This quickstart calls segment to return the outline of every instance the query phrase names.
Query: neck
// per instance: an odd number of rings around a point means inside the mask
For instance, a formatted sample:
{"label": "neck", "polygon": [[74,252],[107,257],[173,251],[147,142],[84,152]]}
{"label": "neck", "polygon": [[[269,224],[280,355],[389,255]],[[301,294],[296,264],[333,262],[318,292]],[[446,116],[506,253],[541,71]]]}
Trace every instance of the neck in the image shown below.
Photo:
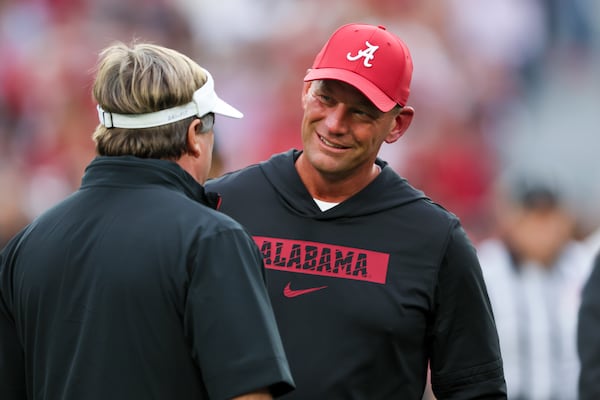
{"label": "neck", "polygon": [[360,191],[376,178],[381,171],[381,168],[375,164],[357,171],[352,171],[344,173],[328,173],[320,171],[313,167],[302,153],[294,165],[299,175],[306,188],[313,198],[329,202],[340,203],[351,197]]}
{"label": "neck", "polygon": [[193,157],[188,154],[184,154],[182,157],[175,161],[178,165],[192,176],[196,181],[202,185],[205,183],[207,175],[208,175],[207,171],[198,168],[197,163]]}

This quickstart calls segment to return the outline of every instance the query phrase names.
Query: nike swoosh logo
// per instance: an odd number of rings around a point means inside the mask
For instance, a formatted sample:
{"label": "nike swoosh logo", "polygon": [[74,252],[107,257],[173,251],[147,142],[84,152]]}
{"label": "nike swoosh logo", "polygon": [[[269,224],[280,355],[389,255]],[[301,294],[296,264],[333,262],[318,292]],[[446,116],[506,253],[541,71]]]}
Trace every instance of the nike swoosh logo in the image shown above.
{"label": "nike swoosh logo", "polygon": [[306,289],[294,290],[290,288],[291,282],[288,282],[283,291],[285,297],[291,298],[295,297],[327,288],[327,286],[323,286],[311,288]]}

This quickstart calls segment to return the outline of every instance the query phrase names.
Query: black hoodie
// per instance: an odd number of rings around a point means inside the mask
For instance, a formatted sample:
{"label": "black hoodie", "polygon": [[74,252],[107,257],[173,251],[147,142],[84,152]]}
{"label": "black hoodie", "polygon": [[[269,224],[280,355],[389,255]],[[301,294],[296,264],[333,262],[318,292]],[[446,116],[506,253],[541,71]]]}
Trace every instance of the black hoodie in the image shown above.
{"label": "black hoodie", "polygon": [[383,171],[362,191],[327,211],[321,211],[304,186],[294,166],[300,151],[290,150],[261,163],[207,182],[206,189],[217,192],[223,197],[219,209],[243,224],[254,237],[265,259],[269,292],[297,389],[285,399],[386,399],[421,400],[426,383],[427,367],[431,363],[433,388],[438,399],[506,399],[500,350],[491,308],[475,251],[456,217],[433,202],[399,176],[382,160],[376,160]]}

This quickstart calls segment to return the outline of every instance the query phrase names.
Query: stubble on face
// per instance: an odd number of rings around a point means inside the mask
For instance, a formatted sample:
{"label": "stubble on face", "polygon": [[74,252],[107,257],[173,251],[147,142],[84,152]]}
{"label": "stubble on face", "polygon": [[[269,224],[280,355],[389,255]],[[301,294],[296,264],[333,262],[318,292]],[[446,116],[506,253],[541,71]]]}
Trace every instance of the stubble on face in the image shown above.
{"label": "stubble on face", "polygon": [[305,85],[303,97],[304,114],[302,122],[302,139],[304,146],[304,151],[296,163],[296,168],[304,184],[313,197],[328,201],[341,202],[363,189],[367,185],[378,175],[380,170],[374,163],[381,146],[395,126],[396,112],[384,113],[380,111],[360,92],[350,85],[337,81],[318,81]]}
{"label": "stubble on face", "polygon": [[322,174],[331,178],[337,176],[342,180],[361,170],[369,171],[389,131],[393,125],[385,122],[391,118],[380,111],[360,92],[350,85],[337,81],[314,81],[305,91],[303,99],[304,113],[302,124],[302,138],[304,146],[304,153],[313,168]]}

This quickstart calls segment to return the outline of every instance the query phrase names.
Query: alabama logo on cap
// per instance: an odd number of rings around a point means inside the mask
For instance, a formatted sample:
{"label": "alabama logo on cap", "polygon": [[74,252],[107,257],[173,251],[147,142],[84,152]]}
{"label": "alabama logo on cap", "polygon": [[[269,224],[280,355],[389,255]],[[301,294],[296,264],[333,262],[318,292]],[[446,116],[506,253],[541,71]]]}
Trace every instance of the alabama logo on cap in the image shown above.
{"label": "alabama logo on cap", "polygon": [[368,68],[372,67],[370,61],[374,59],[374,54],[379,48],[379,46],[372,45],[367,41],[365,41],[366,48],[359,50],[357,54],[353,55],[349,51],[346,57],[348,61],[356,61],[364,57],[363,65]]}

